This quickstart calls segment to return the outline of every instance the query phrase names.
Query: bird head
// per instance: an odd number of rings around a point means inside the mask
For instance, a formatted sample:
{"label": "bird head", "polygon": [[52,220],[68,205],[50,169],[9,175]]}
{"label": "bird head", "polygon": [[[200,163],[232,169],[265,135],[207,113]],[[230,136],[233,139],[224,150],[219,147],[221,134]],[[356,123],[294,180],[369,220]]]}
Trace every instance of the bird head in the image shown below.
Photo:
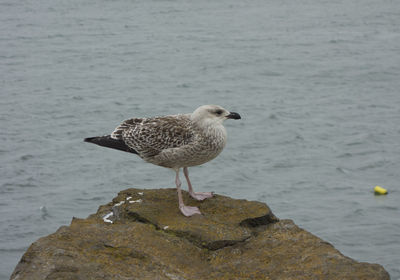
{"label": "bird head", "polygon": [[230,112],[223,108],[223,107],[216,105],[203,105],[198,108],[192,113],[191,117],[192,121],[199,123],[208,124],[220,124],[227,119],[241,119],[241,117],[238,113],[234,112]]}

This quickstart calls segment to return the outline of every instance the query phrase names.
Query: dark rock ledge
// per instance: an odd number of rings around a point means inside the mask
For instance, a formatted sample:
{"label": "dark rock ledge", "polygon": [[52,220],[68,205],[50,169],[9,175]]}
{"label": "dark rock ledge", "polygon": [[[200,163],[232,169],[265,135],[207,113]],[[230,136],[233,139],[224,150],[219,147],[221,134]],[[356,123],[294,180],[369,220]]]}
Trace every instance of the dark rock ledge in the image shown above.
{"label": "dark rock ledge", "polygon": [[63,226],[56,232],[33,243],[21,259],[11,276],[12,280],[31,279],[168,279],[176,280],[195,279],[389,279],[388,273],[378,264],[361,263],[344,256],[330,244],[298,227],[290,220],[280,220],[274,216],[266,204],[258,202],[234,199],[219,195],[200,203],[193,200],[184,192],[184,199],[190,205],[199,207],[203,214],[187,218],[180,213],[177,207],[177,197],[175,189],[146,190],[142,189],[129,189],[119,193],[112,203],[100,207],[97,213],[85,219],[73,219],[70,226]]}

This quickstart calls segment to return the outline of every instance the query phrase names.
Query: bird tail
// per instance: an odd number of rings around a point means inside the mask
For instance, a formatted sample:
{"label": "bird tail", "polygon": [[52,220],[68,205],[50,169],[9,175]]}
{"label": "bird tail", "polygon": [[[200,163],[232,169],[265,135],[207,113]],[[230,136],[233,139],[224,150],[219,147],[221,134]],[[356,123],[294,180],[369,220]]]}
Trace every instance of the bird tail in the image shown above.
{"label": "bird tail", "polygon": [[127,152],[138,154],[136,150],[133,149],[126,145],[124,141],[112,138],[111,137],[110,135],[105,135],[107,136],[102,136],[85,138],[84,141],[87,142],[99,145],[105,147],[111,148]]}

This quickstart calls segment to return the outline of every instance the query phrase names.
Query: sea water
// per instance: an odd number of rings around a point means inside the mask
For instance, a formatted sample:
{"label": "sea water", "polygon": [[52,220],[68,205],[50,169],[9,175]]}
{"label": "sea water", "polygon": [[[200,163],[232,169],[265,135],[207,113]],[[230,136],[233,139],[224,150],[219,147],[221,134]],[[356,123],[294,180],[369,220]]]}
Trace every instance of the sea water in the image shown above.
{"label": "sea water", "polygon": [[[0,0],[0,279],[8,279],[18,261],[31,243],[70,222],[73,216],[83,218],[96,211],[98,206],[109,202],[119,191],[130,187],[145,188],[175,187],[173,171],[145,163],[137,156],[84,143],[82,138],[108,134],[123,120],[133,117],[187,113],[204,104],[218,104],[242,115],[241,121],[227,121],[228,143],[222,154],[212,162],[189,169],[195,190],[210,191],[233,197],[266,202],[278,217],[293,219],[295,223],[331,243],[344,254],[356,260],[382,264],[394,279],[400,279],[400,54],[400,1],[388,0],[222,0],[218,1],[148,0],[78,0],[66,1]],[[378,184],[390,191],[387,196],[374,196],[373,189]]]}

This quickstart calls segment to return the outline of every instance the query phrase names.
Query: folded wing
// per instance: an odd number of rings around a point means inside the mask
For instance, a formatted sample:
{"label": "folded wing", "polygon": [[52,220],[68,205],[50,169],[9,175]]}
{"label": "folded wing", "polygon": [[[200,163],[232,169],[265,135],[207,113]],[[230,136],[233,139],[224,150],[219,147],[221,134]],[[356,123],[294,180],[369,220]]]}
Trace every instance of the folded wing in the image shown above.
{"label": "folded wing", "polygon": [[142,157],[146,158],[158,155],[162,151],[166,149],[180,147],[188,144],[192,142],[194,137],[190,119],[188,115],[176,115],[171,116],[148,118],[135,118],[127,120],[120,124],[113,132],[110,137],[118,141],[123,141],[126,146],[135,151]]}

